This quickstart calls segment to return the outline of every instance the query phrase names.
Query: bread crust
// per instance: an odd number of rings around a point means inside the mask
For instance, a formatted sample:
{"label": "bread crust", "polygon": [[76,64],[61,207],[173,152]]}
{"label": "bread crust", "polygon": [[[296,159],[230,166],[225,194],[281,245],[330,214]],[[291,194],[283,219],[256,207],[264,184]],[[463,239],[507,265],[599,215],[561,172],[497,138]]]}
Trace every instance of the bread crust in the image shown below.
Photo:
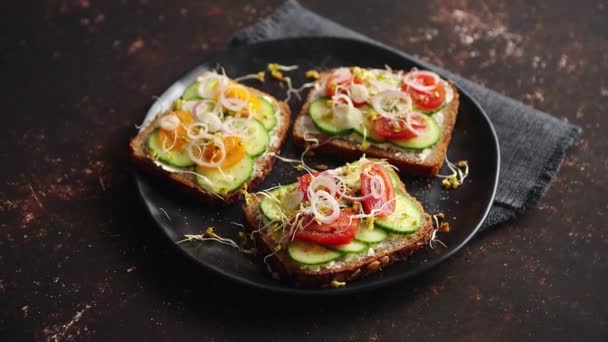
{"label": "bread crust", "polygon": [[[337,268],[325,269],[321,268],[317,269],[300,264],[291,259],[285,249],[273,254],[275,244],[269,236],[259,233],[254,233],[258,255],[262,258],[273,255],[265,260],[270,266],[273,277],[297,287],[320,287],[329,286],[333,281],[348,282],[377,272],[397,262],[404,260],[417,250],[428,244],[433,234],[433,225],[431,216],[425,212],[421,204],[413,197],[408,194],[406,195],[415,202],[418,208],[423,214],[423,221],[422,226],[415,234],[405,235],[400,243],[380,249],[376,249],[373,255],[369,255],[353,262],[349,262]],[[246,226],[251,231],[257,230],[260,226],[259,203],[262,197],[258,195],[243,205],[243,210]]]}
{"label": "bread crust", "polygon": [[[144,129],[131,139],[129,146],[129,153],[131,158],[136,165],[145,172],[155,176],[159,179],[166,181],[174,187],[180,190],[199,198],[206,203],[217,205],[229,204],[233,203],[242,197],[241,192],[243,186],[222,196],[208,192],[197,183],[193,174],[173,173],[167,171],[155,163],[155,162],[150,156],[148,147],[146,143],[149,135],[157,128],[161,113]],[[259,96],[263,96],[271,100],[274,106],[280,109],[277,124],[271,132],[271,138],[274,136],[278,137],[279,141],[274,147],[269,146],[268,150],[262,155],[255,158],[254,174],[246,183],[247,189],[254,189],[261,184],[272,169],[276,159],[275,154],[279,154],[282,147],[286,139],[290,123],[291,112],[289,106],[285,103],[277,100],[268,94],[253,88],[247,87],[250,91]]]}
{"label": "bread crust", "polygon": [[[409,155],[395,155],[405,150],[393,145],[388,149],[382,149],[375,146],[373,142],[368,142],[369,146],[364,150],[360,145],[339,137],[330,137],[316,130],[311,132],[304,129],[310,106],[313,92],[310,92],[305,103],[295,121],[293,131],[293,140],[295,144],[303,148],[309,144],[304,137],[318,139],[318,144],[310,145],[310,149],[322,153],[339,155],[348,160],[354,160],[360,158],[364,153],[367,157],[385,159],[398,168],[401,175],[436,176],[443,165],[448,146],[450,142],[457,117],[459,102],[459,93],[453,82],[447,81],[453,90],[454,98],[444,109],[444,119],[441,126],[442,130],[442,136],[437,144],[433,147],[428,157],[421,161]],[[319,80],[323,80],[332,70],[322,72]]]}

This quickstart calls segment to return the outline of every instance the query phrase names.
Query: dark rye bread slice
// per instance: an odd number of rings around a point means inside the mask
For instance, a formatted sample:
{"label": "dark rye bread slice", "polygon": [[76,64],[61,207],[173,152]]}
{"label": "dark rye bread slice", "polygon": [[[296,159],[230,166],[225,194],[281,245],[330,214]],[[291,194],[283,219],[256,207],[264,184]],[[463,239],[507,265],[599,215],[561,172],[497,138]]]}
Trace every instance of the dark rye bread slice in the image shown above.
{"label": "dark rye bread slice", "polygon": [[[295,144],[303,148],[309,144],[304,137],[318,139],[319,144],[313,144],[309,147],[321,153],[337,155],[349,160],[359,159],[364,153],[367,157],[385,159],[398,168],[401,174],[405,175],[436,176],[442,167],[455,124],[459,105],[459,98],[458,91],[452,82],[448,81],[454,95],[453,100],[443,109],[444,118],[441,124],[442,135],[438,143],[432,147],[430,152],[424,160],[417,159],[414,152],[392,145],[386,144],[386,149],[380,148],[373,142],[368,141],[369,146],[364,150],[359,142],[353,141],[341,136],[328,136],[319,131],[313,124],[309,114],[310,103],[314,92],[310,92],[302,109],[295,120],[293,131],[293,140]],[[319,82],[325,78],[332,70],[322,72]]]}
{"label": "dark rye bread slice", "polygon": [[[390,234],[388,239],[383,242],[374,250],[374,254],[370,255],[365,252],[352,256],[352,260],[336,262],[335,267],[328,268],[321,266],[308,266],[300,264],[291,259],[284,249],[267,258],[273,277],[297,287],[319,287],[330,286],[332,281],[347,282],[375,273],[394,263],[404,260],[417,250],[428,244],[433,234],[433,225],[431,216],[425,212],[421,204],[409,194],[405,194],[416,203],[416,205],[423,214],[423,222],[421,227],[415,234],[403,235]],[[261,195],[256,195],[243,206],[246,227],[252,231],[259,229],[262,221],[259,206]],[[273,253],[276,244],[270,236],[259,233],[254,233],[258,255],[262,258]]]}
{"label": "dark rye bread slice", "polygon": [[[208,192],[197,183],[194,174],[178,173],[173,173],[166,170],[156,164],[154,159],[150,155],[147,140],[149,136],[159,125],[159,121],[161,114],[159,114],[147,127],[135,136],[131,141],[129,147],[130,156],[135,163],[144,171],[165,180],[176,187],[201,199],[206,203],[219,204],[229,204],[233,203],[242,197],[241,192],[242,187],[222,196]],[[275,154],[279,154],[282,147],[286,139],[290,123],[291,112],[289,106],[283,102],[277,100],[271,96],[254,88],[246,87],[251,91],[258,96],[262,96],[271,100],[273,105],[280,109],[275,127],[269,132],[270,138],[270,143],[266,152],[254,159],[254,172],[252,176],[246,183],[248,189],[254,189],[262,183],[265,178],[270,172],[276,159]],[[273,144],[273,137],[276,138]]]}

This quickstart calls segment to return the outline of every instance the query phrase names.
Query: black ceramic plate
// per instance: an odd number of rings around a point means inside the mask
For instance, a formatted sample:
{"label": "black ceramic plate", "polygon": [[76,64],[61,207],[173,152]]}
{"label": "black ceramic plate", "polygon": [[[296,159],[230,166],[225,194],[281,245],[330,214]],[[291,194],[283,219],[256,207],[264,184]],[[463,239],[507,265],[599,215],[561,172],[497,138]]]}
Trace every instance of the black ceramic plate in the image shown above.
{"label": "black ceramic plate", "polygon": [[[273,280],[255,260],[233,248],[213,242],[182,243],[176,246],[201,265],[221,275],[245,284],[269,290],[288,293],[332,295],[350,293],[381,287],[413,276],[438,264],[459,250],[476,232],[486,216],[493,201],[499,173],[499,152],[497,138],[488,117],[472,98],[459,89],[461,102],[453,138],[448,150],[449,160],[467,160],[472,170],[463,187],[453,191],[442,190],[439,178],[404,178],[409,193],[419,199],[429,213],[444,212],[452,228],[452,232],[439,234],[439,239],[448,247],[425,248],[417,252],[405,262],[397,264],[369,277],[348,283],[345,288],[297,289]],[[303,38],[272,41],[231,49],[193,70],[181,78],[163,94],[147,113],[146,120],[153,118],[160,109],[168,107],[196,77],[200,72],[219,65],[223,66],[229,76],[236,77],[265,69],[268,63],[274,62],[286,65],[300,65],[300,70],[288,73],[296,86],[308,81],[303,76],[305,71],[311,69],[321,70],[342,65],[351,65],[382,68],[386,65],[396,69],[407,69],[420,66],[399,52],[371,44],[352,40],[328,38]],[[164,187],[160,180],[137,173],[137,182],[141,195],[151,214],[165,234],[174,242],[181,240],[184,234],[200,234],[207,226],[212,226],[223,236],[237,238],[238,224],[243,222],[240,203],[224,209],[211,209],[200,202]],[[260,189],[295,181],[299,174],[288,164],[278,161]],[[264,84],[253,80],[248,84],[265,91],[280,99],[285,98],[285,91],[276,80],[267,80]],[[335,167],[347,162],[336,156],[329,158],[308,158],[308,164],[313,166],[320,163]],[[282,156],[298,159],[300,154],[289,137],[283,149]],[[301,107],[301,102],[293,100],[290,104],[295,117]]]}

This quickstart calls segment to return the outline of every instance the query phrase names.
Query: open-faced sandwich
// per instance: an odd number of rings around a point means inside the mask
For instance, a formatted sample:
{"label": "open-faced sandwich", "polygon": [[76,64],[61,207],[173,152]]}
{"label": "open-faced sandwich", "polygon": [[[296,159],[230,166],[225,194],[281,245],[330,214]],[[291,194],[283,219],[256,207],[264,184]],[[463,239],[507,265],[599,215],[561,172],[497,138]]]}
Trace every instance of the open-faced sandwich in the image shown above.
{"label": "open-faced sandwich", "polygon": [[145,170],[160,175],[170,181],[211,201],[233,202],[238,198],[242,188],[253,188],[261,183],[272,167],[275,159],[285,140],[290,120],[290,110],[287,105],[260,91],[240,84],[219,73],[213,72],[205,72],[185,90],[182,96],[174,102],[172,109],[161,113],[136,136],[130,142],[130,152],[135,161]]}
{"label": "open-faced sandwich", "polygon": [[322,72],[296,120],[293,130],[294,142],[299,145],[308,145],[320,152],[334,153],[354,160],[364,154],[370,157],[386,159],[404,174],[431,176],[437,175],[443,163],[455,123],[459,104],[459,96],[456,87],[450,82],[442,79],[433,72],[413,69],[408,72],[385,69],[368,69],[356,67],[343,67]]}
{"label": "open-faced sandwich", "polygon": [[341,286],[345,282],[376,272],[393,263],[404,259],[430,241],[433,235],[433,221],[418,201],[407,193],[403,184],[392,166],[385,161],[365,158],[332,170],[308,173],[299,178],[298,182],[249,195],[243,208],[246,223],[257,244],[258,252],[270,266],[273,276],[299,287]]}

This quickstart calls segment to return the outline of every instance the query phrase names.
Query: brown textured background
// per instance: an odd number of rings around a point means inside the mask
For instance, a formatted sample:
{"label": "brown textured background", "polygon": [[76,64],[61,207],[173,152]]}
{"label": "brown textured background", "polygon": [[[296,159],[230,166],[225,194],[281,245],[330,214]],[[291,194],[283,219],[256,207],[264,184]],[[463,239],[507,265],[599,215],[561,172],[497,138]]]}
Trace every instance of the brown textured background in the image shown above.
{"label": "brown textured background", "polygon": [[568,154],[558,178],[539,207],[474,239],[463,251],[435,269],[411,281],[378,292],[350,297],[318,300],[280,297],[243,288],[197,268],[176,252],[156,230],[136,194],[126,153],[127,143],[154,97],[177,77],[205,59],[213,51],[223,49],[234,32],[272,11],[279,1],[138,1],[50,0],[46,2],[1,2],[0,67],[3,82],[2,103],[7,106],[2,116],[0,147],[0,340],[226,340],[249,339],[272,340],[452,340],[456,341],[569,340],[608,340],[608,286],[607,177],[607,141],[604,129],[608,122],[608,1],[599,1],[381,1],[303,0],[302,4],[341,23],[583,127],[583,136]]}

